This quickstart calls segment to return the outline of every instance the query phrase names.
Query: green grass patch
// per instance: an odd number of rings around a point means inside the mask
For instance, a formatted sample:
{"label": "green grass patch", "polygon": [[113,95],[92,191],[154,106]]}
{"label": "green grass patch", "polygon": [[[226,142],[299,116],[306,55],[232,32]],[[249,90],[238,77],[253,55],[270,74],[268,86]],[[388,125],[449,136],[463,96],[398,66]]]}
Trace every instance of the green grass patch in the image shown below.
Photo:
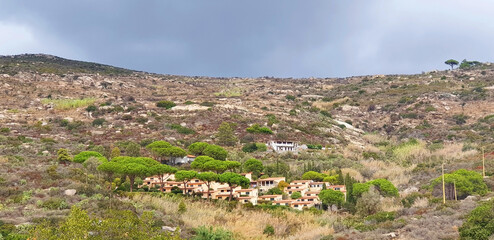
{"label": "green grass patch", "polygon": [[220,97],[239,97],[243,95],[243,91],[242,89],[237,87],[238,88],[226,89],[219,92],[214,93],[215,96]]}
{"label": "green grass patch", "polygon": [[96,100],[95,98],[86,98],[82,99],[42,99],[41,102],[43,104],[53,104],[56,110],[57,109],[64,110],[80,108],[81,107],[86,107],[93,104]]}

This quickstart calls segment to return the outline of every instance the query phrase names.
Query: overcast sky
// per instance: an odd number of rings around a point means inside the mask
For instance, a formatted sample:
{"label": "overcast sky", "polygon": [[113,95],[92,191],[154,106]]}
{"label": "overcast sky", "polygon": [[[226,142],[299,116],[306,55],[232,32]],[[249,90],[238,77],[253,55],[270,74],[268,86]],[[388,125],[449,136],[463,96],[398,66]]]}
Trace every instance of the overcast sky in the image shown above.
{"label": "overcast sky", "polygon": [[493,61],[494,51],[494,0],[306,0],[255,0],[243,1],[221,0],[150,0],[146,1],[116,0],[25,0],[0,0],[0,55],[7,55],[27,53],[45,53],[67,58],[108,64],[132,69],[158,73],[189,75],[254,77],[263,76],[290,77],[341,77],[374,74],[411,73],[448,68],[443,62],[449,58],[485,61]]}

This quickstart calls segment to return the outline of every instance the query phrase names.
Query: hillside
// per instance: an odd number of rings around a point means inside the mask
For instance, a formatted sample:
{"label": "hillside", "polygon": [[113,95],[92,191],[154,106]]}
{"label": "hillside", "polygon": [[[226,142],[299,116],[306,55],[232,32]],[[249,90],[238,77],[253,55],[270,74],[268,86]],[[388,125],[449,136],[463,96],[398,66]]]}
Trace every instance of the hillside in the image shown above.
{"label": "hillside", "polygon": [[[494,95],[494,66],[488,63],[465,69],[435,71],[413,75],[382,75],[341,78],[224,78],[163,75],[129,70],[100,64],[76,61],[43,54],[32,55],[0,56],[0,202],[0,220],[14,224],[35,223],[48,216],[58,221],[68,214],[70,205],[78,205],[91,212],[99,212],[106,207],[105,197],[111,192],[101,187],[105,182],[96,171],[90,174],[81,164],[57,164],[57,150],[64,147],[73,155],[86,150],[97,151],[109,158],[114,148],[119,147],[123,155],[130,155],[129,143],[138,144],[137,155],[152,156],[144,147],[155,140],[164,140],[183,149],[198,141],[221,145],[229,151],[228,160],[243,162],[252,157],[262,160],[266,174],[284,176],[290,181],[301,178],[303,173],[310,170],[331,174],[338,170],[360,182],[383,178],[397,186],[401,198],[386,199],[387,211],[397,212],[398,221],[376,224],[366,229],[362,220],[345,211],[341,215],[325,212],[320,215],[304,212],[297,220],[298,212],[275,213],[262,210],[244,213],[240,206],[232,211],[239,215],[245,214],[252,218],[272,218],[280,222],[272,239],[318,239],[330,234],[346,239],[377,239],[392,231],[402,239],[418,239],[435,234],[431,239],[457,238],[463,217],[477,205],[472,199],[440,205],[435,190],[428,185],[441,174],[441,163],[445,163],[448,174],[459,169],[481,171],[481,148],[487,153],[494,152]],[[197,227],[190,209],[201,211],[199,202],[188,199],[150,199],[145,196],[121,194],[122,207],[140,213],[144,210],[156,209],[162,224],[181,227],[183,237],[193,237]],[[241,240],[263,236],[262,230],[268,222],[263,222],[262,226],[252,226],[251,234],[243,234],[240,226],[225,223],[236,218],[227,203],[218,203],[210,208],[217,208],[212,225],[226,228]],[[266,143],[271,140],[289,140],[310,146],[321,146],[297,154],[268,151],[243,152],[242,147],[249,143]],[[220,125],[225,122],[233,129],[235,139],[224,144],[217,133]],[[402,207],[402,201],[411,193],[417,193],[422,202],[413,208]],[[273,134],[250,132],[246,130],[254,124],[271,129]],[[267,173],[267,166],[278,166],[281,161],[289,168],[284,172]],[[46,199],[61,201],[66,205],[52,208],[41,206]],[[186,201],[189,211],[182,216],[175,213],[180,201]],[[488,154],[486,165],[487,175],[492,176],[494,166]],[[429,226],[427,219],[435,217],[442,231]],[[156,104],[164,100],[173,102],[175,106],[163,107]],[[63,195],[65,189],[78,189],[75,196]],[[492,191],[492,177],[484,179]],[[287,223],[275,214],[284,214]],[[187,164],[178,168],[191,169]],[[218,214],[226,217],[218,221]],[[317,229],[311,236],[310,229]],[[340,221],[341,216],[349,221]]]}

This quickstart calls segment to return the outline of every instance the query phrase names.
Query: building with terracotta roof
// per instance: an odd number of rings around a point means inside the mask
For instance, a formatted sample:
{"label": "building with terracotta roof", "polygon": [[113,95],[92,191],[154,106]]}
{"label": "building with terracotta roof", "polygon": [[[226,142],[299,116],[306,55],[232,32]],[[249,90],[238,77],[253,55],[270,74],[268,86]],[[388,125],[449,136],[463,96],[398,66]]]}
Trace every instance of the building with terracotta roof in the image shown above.
{"label": "building with terracotta roof", "polygon": [[259,179],[257,181],[257,187],[261,193],[266,192],[270,189],[274,187],[277,187],[280,182],[282,181],[286,181],[285,177],[269,177],[271,178]]}
{"label": "building with terracotta roof", "polygon": [[264,196],[259,196],[258,199],[266,201],[277,201],[282,200],[282,195],[262,195]]}
{"label": "building with terracotta roof", "polygon": [[273,200],[272,205],[280,206],[284,206],[291,207],[292,202],[296,201],[294,200],[276,200],[278,201],[274,201]]}
{"label": "building with terracotta roof", "polygon": [[326,182],[311,182],[310,184],[309,182],[309,187],[311,191],[321,191],[324,187],[325,186],[326,186],[326,190],[330,185],[330,184]]}

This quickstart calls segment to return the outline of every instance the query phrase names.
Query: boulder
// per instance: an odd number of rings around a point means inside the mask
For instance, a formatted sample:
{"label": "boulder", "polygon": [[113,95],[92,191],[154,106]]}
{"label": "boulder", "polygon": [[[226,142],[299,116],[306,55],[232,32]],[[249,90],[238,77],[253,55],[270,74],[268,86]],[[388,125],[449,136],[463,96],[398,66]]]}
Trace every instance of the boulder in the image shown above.
{"label": "boulder", "polygon": [[162,230],[164,231],[175,232],[177,228],[177,227],[162,226]]}
{"label": "boulder", "polygon": [[64,191],[64,194],[68,196],[74,196],[76,193],[77,192],[76,189],[68,189]]}

